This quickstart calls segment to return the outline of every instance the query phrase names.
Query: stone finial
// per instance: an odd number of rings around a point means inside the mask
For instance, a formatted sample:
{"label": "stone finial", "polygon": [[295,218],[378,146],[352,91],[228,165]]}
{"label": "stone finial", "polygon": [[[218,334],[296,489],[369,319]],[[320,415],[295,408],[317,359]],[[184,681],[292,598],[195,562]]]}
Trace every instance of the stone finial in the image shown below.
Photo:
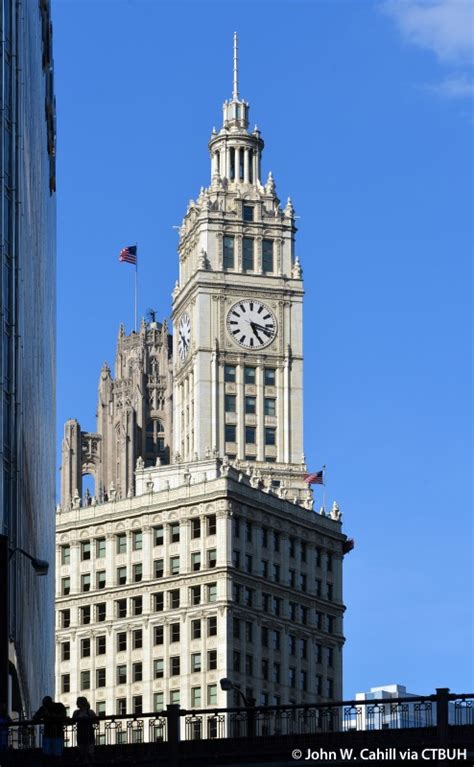
{"label": "stone finial", "polygon": [[111,501],[115,501],[117,497],[117,490],[113,481],[112,480],[109,487],[109,491],[108,495]]}
{"label": "stone finial", "polygon": [[81,499],[77,487],[74,492],[74,494],[72,498],[72,508],[76,509],[80,508],[81,503]]}
{"label": "stone finial", "polygon": [[292,266],[291,276],[295,279],[301,279],[302,275],[302,268],[298,257],[297,256]]}
{"label": "stone finial", "polygon": [[181,455],[179,451],[176,451],[175,454],[175,463],[181,463]]}
{"label": "stone finial", "polygon": [[306,508],[309,510],[313,510],[314,505],[314,501],[312,497],[311,498],[310,496],[305,499],[304,504],[305,508]]}
{"label": "stone finial", "polygon": [[320,515],[322,516],[326,516],[325,506],[321,506],[319,512]]}
{"label": "stone finial", "polygon": [[220,469],[221,476],[225,477],[228,476],[230,465],[229,459],[227,455],[224,455],[223,460],[222,458],[221,471]]}
{"label": "stone finial", "polygon": [[149,473],[147,477],[146,486],[146,487],[149,492],[153,492],[154,488],[154,483],[152,477],[153,476]]}
{"label": "stone finial", "polygon": [[206,459],[210,459],[211,457],[211,450],[209,446],[207,446],[206,449],[205,453],[205,457]]}
{"label": "stone finial", "polygon": [[218,458],[219,456],[219,455],[218,451],[216,447],[213,447],[212,452],[212,457],[214,458]]}
{"label": "stone finial", "polygon": [[156,468],[161,466],[161,460],[160,456],[157,456],[155,463]]}
{"label": "stone finial", "polygon": [[288,197],[286,205],[283,212],[285,216],[292,218],[294,217],[295,213],[291,198],[289,197]]}
{"label": "stone finial", "polygon": [[174,288],[172,292],[172,296],[174,299],[178,295],[180,291],[179,282],[180,281],[176,280]]}
{"label": "stone finial", "polygon": [[129,499],[133,498],[133,495],[132,488],[130,487],[127,493],[127,499]]}
{"label": "stone finial", "polygon": [[207,255],[205,249],[201,248],[198,258],[198,269],[202,270],[206,270],[208,267]]}
{"label": "stone finial", "polygon": [[123,323],[121,323],[119,327],[119,338],[123,338],[125,335],[125,328]]}
{"label": "stone finial", "polygon": [[267,194],[274,195],[276,191],[276,185],[271,171],[269,171],[268,177],[265,186],[265,190]]}
{"label": "stone finial", "polygon": [[136,464],[136,471],[140,471],[144,469],[145,465],[143,458],[140,455],[137,459]]}
{"label": "stone finial", "polygon": [[330,515],[331,519],[338,521],[340,521],[342,517],[342,514],[338,505],[336,501],[334,501],[331,510]]}

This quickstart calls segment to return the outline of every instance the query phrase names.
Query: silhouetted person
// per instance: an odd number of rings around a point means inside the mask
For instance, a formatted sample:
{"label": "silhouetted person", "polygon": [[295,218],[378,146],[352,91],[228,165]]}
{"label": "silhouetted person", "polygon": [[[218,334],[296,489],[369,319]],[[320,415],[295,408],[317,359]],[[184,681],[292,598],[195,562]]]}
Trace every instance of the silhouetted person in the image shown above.
{"label": "silhouetted person", "polygon": [[40,707],[33,717],[32,722],[42,722],[44,726],[42,746],[43,754],[48,757],[61,757],[64,749],[64,728],[67,718],[67,713],[63,704],[59,702],[54,702],[50,696],[45,696]]}
{"label": "silhouetted person", "polygon": [[91,763],[93,759],[95,739],[94,722],[99,721],[96,713],[91,709],[87,698],[81,696],[77,698],[76,705],[79,707],[74,712],[72,718],[77,727],[77,744],[79,749],[79,753],[85,762]]}

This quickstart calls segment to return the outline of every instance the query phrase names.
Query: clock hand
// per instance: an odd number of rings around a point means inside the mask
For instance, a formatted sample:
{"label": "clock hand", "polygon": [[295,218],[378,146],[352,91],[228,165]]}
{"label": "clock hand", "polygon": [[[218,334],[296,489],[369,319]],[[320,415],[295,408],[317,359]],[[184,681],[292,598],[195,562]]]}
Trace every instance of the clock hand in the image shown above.
{"label": "clock hand", "polygon": [[250,321],[250,325],[254,334],[257,339],[259,343],[262,343],[262,340],[258,334],[256,328],[259,328],[254,323]]}
{"label": "clock hand", "polygon": [[272,334],[272,332],[270,329],[258,324],[259,323],[250,322],[251,327],[255,334],[255,329],[257,329],[262,332],[266,334],[269,338]]}

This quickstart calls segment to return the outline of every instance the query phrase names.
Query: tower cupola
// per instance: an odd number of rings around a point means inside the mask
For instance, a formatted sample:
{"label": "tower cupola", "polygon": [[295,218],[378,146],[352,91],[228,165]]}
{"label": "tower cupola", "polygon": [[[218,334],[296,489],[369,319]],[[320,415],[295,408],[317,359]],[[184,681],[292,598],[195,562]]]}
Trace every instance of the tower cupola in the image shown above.
{"label": "tower cupola", "polygon": [[223,103],[223,125],[218,133],[214,128],[209,144],[211,159],[211,172],[212,180],[221,179],[234,184],[256,184],[260,182],[261,166],[261,154],[264,144],[257,126],[250,134],[248,130],[249,120],[249,103],[239,97],[238,82],[238,34],[234,32],[233,65],[233,87],[232,98]]}

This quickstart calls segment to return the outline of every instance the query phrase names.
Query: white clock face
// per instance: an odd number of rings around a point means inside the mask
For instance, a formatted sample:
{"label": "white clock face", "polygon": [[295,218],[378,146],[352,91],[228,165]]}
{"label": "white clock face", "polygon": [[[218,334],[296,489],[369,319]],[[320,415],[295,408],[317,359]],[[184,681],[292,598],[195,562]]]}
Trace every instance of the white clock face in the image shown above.
{"label": "white clock face", "polygon": [[272,342],[276,336],[277,326],[274,314],[266,305],[257,300],[249,299],[243,299],[231,307],[227,315],[227,326],[229,334],[238,344],[247,349],[258,349],[266,346]]}
{"label": "white clock face", "polygon": [[178,330],[179,337],[178,340],[178,350],[181,360],[184,360],[187,356],[189,351],[191,336],[191,322],[188,314],[184,313],[182,316],[179,323]]}

